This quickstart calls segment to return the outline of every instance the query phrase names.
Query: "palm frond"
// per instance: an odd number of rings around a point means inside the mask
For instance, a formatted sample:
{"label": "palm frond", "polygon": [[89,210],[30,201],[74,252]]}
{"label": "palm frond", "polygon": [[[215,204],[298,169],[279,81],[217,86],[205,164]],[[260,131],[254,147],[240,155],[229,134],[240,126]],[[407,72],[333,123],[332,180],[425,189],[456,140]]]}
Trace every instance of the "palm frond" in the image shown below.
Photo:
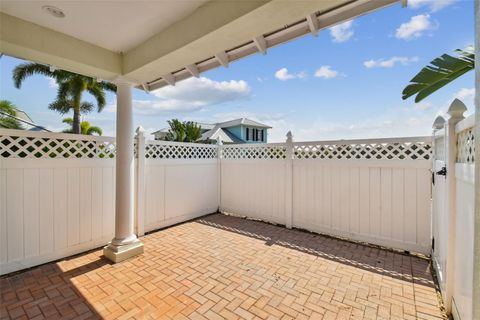
{"label": "palm frond", "polygon": [[70,100],[62,99],[57,99],[48,106],[49,109],[54,111],[58,112],[63,115],[64,114],[68,113],[73,108],[72,103]]}
{"label": "palm frond", "polygon": [[17,110],[14,104],[7,100],[0,100],[0,111],[10,115],[15,116],[17,112]]}
{"label": "palm frond", "polygon": [[101,128],[96,126],[89,126],[87,130],[86,129],[86,134],[89,135],[91,135],[96,134],[100,136],[104,133],[103,132]]}
{"label": "palm frond", "polygon": [[95,99],[97,103],[97,107],[98,113],[102,111],[106,104],[105,92],[104,91],[102,87],[99,83],[94,82],[91,86],[87,86],[87,90]]}
{"label": "palm frond", "polygon": [[459,49],[455,50],[457,56],[452,56],[445,54],[431,61],[429,65],[423,68],[415,77],[410,80],[410,84],[406,86],[402,93],[402,99],[406,99],[416,94],[415,102],[419,102],[427,97],[439,89],[448,84],[462,75],[474,69],[475,54],[472,47],[469,47],[463,50]]}
{"label": "palm frond", "polygon": [[71,125],[73,124],[73,118],[69,117],[68,118],[64,118],[62,121],[63,123]]}
{"label": "palm frond", "polygon": [[104,90],[109,91],[115,93],[116,93],[117,88],[116,85],[110,82],[102,81],[103,82],[99,82],[99,84]]}
{"label": "palm frond", "polygon": [[35,74],[46,75],[44,76],[55,78],[55,72],[52,72],[48,66],[36,63],[24,63],[19,65],[14,68],[12,77],[16,88],[20,88],[22,83],[26,78]]}
{"label": "palm frond", "polygon": [[92,111],[95,107],[93,103],[87,102],[82,102],[80,106],[80,109],[81,113],[88,113]]}

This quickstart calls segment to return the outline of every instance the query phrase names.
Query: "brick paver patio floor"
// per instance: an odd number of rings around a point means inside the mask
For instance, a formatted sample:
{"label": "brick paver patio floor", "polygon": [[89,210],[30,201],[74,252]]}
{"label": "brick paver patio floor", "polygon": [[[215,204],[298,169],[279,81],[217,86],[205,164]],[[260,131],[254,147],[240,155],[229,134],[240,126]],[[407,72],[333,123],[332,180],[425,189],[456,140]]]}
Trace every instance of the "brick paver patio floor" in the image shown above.
{"label": "brick paver patio floor", "polygon": [[442,317],[428,260],[299,231],[219,214],[215,214],[153,233],[142,238],[145,244],[145,255],[114,265],[109,263],[98,250],[16,274],[0,278],[1,302],[1,318],[64,319],[75,318],[137,319],[318,319],[438,319]]}

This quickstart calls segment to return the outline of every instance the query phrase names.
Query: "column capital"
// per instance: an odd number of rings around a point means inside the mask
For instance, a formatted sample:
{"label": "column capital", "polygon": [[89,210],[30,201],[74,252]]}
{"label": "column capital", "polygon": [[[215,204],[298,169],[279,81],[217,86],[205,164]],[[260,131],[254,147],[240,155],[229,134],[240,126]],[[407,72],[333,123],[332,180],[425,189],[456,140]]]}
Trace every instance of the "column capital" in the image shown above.
{"label": "column capital", "polygon": [[124,85],[133,87],[138,85],[137,83],[131,80],[127,79],[123,77],[116,77],[115,79],[111,80],[111,82],[118,86],[119,85]]}

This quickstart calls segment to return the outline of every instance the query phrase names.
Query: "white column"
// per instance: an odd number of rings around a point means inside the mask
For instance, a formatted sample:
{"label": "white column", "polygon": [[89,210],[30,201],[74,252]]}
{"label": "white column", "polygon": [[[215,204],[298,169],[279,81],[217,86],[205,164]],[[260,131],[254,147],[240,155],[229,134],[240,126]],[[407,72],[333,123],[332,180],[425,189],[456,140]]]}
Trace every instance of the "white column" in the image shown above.
{"label": "white column", "polygon": [[143,244],[139,241],[134,233],[134,143],[133,120],[131,83],[123,81],[117,81],[117,102],[116,125],[117,138],[116,141],[116,186],[115,209],[115,237],[104,249],[104,255],[114,262],[119,262],[139,254],[143,253]]}
{"label": "white column", "polygon": [[[475,192],[474,241],[474,264],[473,287],[473,319],[480,319],[480,165],[476,163],[475,168]],[[480,162],[480,32],[477,30],[480,30],[480,0],[475,0],[475,49],[475,84],[476,88],[475,95],[475,157],[475,162]]]}

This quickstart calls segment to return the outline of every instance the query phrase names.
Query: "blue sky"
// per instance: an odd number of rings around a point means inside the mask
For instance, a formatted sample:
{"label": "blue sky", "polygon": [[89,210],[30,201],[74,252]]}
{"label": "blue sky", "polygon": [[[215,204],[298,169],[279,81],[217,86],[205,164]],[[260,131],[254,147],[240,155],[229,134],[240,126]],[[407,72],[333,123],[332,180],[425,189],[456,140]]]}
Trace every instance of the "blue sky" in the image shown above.
{"label": "blue sky", "polygon": [[[149,94],[134,89],[134,126],[142,125],[149,133],[166,126],[166,120],[173,118],[203,122],[215,122],[241,117],[247,117],[272,125],[269,142],[283,141],[287,131],[291,130],[296,141],[428,135],[436,115],[445,113],[453,97],[459,97],[465,102],[469,110],[473,110],[474,72],[469,73],[417,105],[412,100],[402,101],[401,96],[402,89],[420,69],[435,57],[474,44],[473,0],[410,0],[410,6],[405,8],[395,5],[321,32],[317,37],[310,35],[268,50],[267,55],[257,54],[233,63],[227,68],[220,68],[204,73],[200,79],[193,78]],[[28,113],[36,123],[56,131],[66,128],[61,122],[62,116],[48,109],[48,104],[55,99],[56,92],[55,85],[51,80],[41,76],[35,76],[27,79],[20,90],[13,87],[11,76],[13,68],[24,61],[5,56],[0,59],[0,95]],[[108,94],[108,105],[102,113],[91,112],[82,118],[103,128],[105,135],[115,135],[115,95]]]}

